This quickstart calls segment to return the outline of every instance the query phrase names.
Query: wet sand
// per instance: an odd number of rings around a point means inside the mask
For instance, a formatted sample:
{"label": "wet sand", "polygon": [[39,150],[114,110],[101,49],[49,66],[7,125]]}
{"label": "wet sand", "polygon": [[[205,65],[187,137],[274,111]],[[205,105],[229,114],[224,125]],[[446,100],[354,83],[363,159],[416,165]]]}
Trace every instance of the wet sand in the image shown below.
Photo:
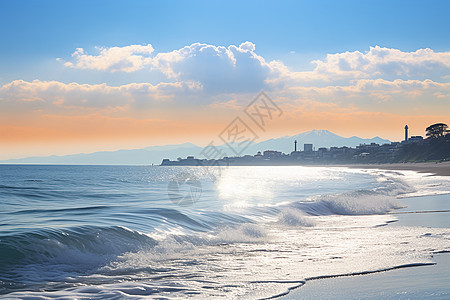
{"label": "wet sand", "polygon": [[450,281],[450,254],[438,254],[433,257],[434,265],[404,268],[365,275],[349,276],[309,281],[303,286],[290,292],[289,294],[279,299],[344,299],[450,299],[450,288],[448,284]]}

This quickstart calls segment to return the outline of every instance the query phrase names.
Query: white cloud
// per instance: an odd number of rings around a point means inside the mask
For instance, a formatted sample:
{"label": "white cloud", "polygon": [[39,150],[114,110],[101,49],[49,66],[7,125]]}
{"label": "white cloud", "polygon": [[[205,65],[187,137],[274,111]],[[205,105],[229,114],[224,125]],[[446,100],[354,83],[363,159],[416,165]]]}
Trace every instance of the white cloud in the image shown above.
{"label": "white cloud", "polygon": [[450,52],[435,52],[429,48],[406,52],[396,49],[376,46],[371,48],[365,53],[358,51],[328,54],[325,59],[312,61],[316,66],[313,71],[301,72],[292,72],[280,61],[267,61],[255,52],[255,44],[248,41],[238,46],[232,45],[227,47],[196,43],[168,52],[155,53],[151,44],[145,45],[133,45],[122,47],[99,48],[99,55],[88,55],[83,48],[78,48],[72,55],[75,62],[66,62],[65,66],[81,69],[88,69],[115,72],[132,72],[144,69],[160,70],[168,79],[184,81],[196,81],[204,85],[206,90],[228,90],[232,85],[237,90],[251,90],[256,87],[262,88],[269,83],[289,82],[293,80],[299,82],[330,81],[366,78],[402,79],[420,77],[446,79],[450,70]]}
{"label": "white cloud", "polygon": [[266,80],[277,75],[278,71],[277,66],[274,62],[267,62],[260,56],[255,53],[255,45],[250,42],[245,42],[238,47],[234,45],[227,47],[196,43],[178,50],[166,53],[158,53],[154,59],[153,67],[164,73],[169,78],[185,81],[190,80],[199,82],[204,86],[205,91],[218,93],[227,92],[254,92],[267,87]]}
{"label": "white cloud", "polygon": [[318,74],[323,74],[328,76],[332,80],[344,78],[404,77],[426,76],[430,77],[441,73],[448,72],[450,68],[450,52],[435,52],[431,49],[427,48],[418,50],[413,52],[404,52],[398,49],[386,48],[375,46],[365,53],[358,51],[333,54],[328,54],[325,60],[317,60],[312,62],[317,65],[314,72]]}
{"label": "white cloud", "polygon": [[76,62],[66,62],[64,66],[82,69],[89,69],[114,72],[118,71],[129,72],[133,72],[141,69],[147,66],[151,61],[151,55],[154,50],[151,44],[145,45],[132,45],[123,47],[97,48],[101,52],[97,55],[88,55],[83,48],[77,48],[75,52],[72,55]]}
{"label": "white cloud", "polygon": [[382,79],[360,79],[349,85],[342,85],[318,87],[317,86],[311,87],[291,87],[290,90],[307,92],[325,96],[335,92],[358,93],[377,91],[383,91],[388,93],[392,93],[394,92],[399,93],[417,91],[423,91],[450,90],[450,83],[439,83],[428,79],[423,81],[417,80],[407,80],[397,79],[393,81],[390,81]]}
{"label": "white cloud", "polygon": [[[342,103],[351,103],[364,105],[368,103],[411,100],[416,106],[420,98],[423,104],[430,101],[444,101],[450,93],[449,83],[441,83],[450,71],[450,52],[436,52],[428,48],[407,52],[392,48],[372,47],[366,52],[358,51],[328,54],[325,59],[313,61],[316,66],[312,71],[291,71],[282,61],[268,61],[256,53],[256,45],[248,41],[239,45],[218,46],[201,43],[196,43],[168,52],[155,53],[151,45],[144,46],[134,45],[123,47],[102,48],[97,56],[86,54],[83,49],[78,49],[74,54],[74,63],[65,63],[75,68],[130,72],[145,69],[162,73],[170,83],[161,82],[156,86],[147,83],[126,85],[119,87],[97,87],[93,85],[89,87],[89,93],[82,92],[83,88],[79,87],[69,92],[65,89],[59,92],[64,95],[59,102],[66,103],[70,100],[78,105],[95,105],[104,106],[119,100],[146,102],[150,99],[176,99],[176,102],[194,106],[213,103],[217,106],[232,99],[238,101],[226,103],[226,107],[234,107],[248,100],[249,95],[263,89],[287,102],[298,99]],[[43,101],[44,92],[30,93],[21,90],[17,92],[22,100]],[[96,96],[83,96],[83,93]]]}
{"label": "white cloud", "polygon": [[[288,99],[311,99],[315,101],[330,102],[339,103],[343,105],[347,103],[357,103],[357,105],[365,105],[388,101],[393,102],[409,102],[417,107],[425,107],[430,110],[434,108],[433,102],[441,102],[442,96],[450,93],[450,83],[441,83],[430,80],[407,80],[397,79],[392,81],[381,79],[361,79],[353,81],[351,84],[343,85],[313,86],[292,86],[281,91],[280,94]],[[441,108],[447,110],[450,106]],[[406,110],[412,107],[405,107]]]}
{"label": "white cloud", "polygon": [[[328,54],[324,60],[318,60],[312,61],[316,66],[313,71],[296,72],[292,71],[281,61],[267,61],[255,52],[256,46],[248,41],[237,46],[231,45],[227,47],[198,43],[168,52],[154,53],[154,49],[150,44],[146,46],[134,45],[123,47],[101,48],[99,55],[87,55],[83,49],[77,49],[73,55],[75,62],[66,62],[67,66],[83,69],[91,69],[115,72],[117,71],[130,72],[145,69],[162,72],[169,81],[194,83],[210,96],[221,94],[254,93],[262,89],[272,91],[299,86],[321,87],[326,86],[348,86],[354,90],[352,80],[357,79],[381,79],[391,81],[398,79],[409,80],[442,80],[450,70],[450,52],[435,52],[428,48],[410,52],[406,52],[393,48],[372,47],[365,53],[359,51]],[[380,88],[382,83],[378,82]],[[334,90],[342,89],[338,87]]]}
{"label": "white cloud", "polygon": [[267,62],[260,56],[255,53],[255,45],[247,41],[238,46],[232,45],[227,47],[196,43],[170,52],[162,53],[152,56],[154,50],[150,44],[146,46],[133,45],[124,47],[100,48],[99,55],[87,55],[82,47],[73,52],[74,62],[66,62],[65,66],[81,69],[88,69],[114,72],[118,71],[131,72],[144,69],[161,71],[170,80],[196,82],[204,87],[204,91],[216,93],[229,92],[255,92],[268,87],[271,78],[277,77],[286,68],[278,61]]}
{"label": "white cloud", "polygon": [[0,87],[0,104],[12,105],[12,103],[26,105],[24,102],[30,103],[30,106],[34,108],[42,108],[53,106],[64,108],[109,108],[127,105],[142,105],[173,100],[176,95],[187,95],[193,92],[201,89],[201,86],[191,82],[161,83],[154,85],[147,83],[134,83],[118,86],[110,86],[106,84],[86,84],[70,83],[68,84],[57,81],[45,81],[35,80],[31,82],[20,80],[16,80]]}

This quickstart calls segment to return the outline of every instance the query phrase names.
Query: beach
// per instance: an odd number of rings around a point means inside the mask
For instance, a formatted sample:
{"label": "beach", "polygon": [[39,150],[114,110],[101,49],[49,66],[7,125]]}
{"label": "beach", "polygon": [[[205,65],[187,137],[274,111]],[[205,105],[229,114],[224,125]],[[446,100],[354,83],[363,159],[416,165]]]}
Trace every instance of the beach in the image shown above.
{"label": "beach", "polygon": [[403,163],[381,164],[359,164],[339,165],[339,166],[351,168],[364,169],[372,169],[395,170],[406,170],[415,171],[421,173],[430,173],[441,176],[450,176],[450,162],[437,162],[415,163]]}
{"label": "beach", "polygon": [[[450,253],[433,253],[433,265],[400,268],[392,270],[352,276],[341,276],[307,281],[304,285],[291,291],[280,299],[418,299],[450,299],[450,291]],[[450,228],[450,197],[447,193],[443,195],[427,196],[406,198],[401,201],[408,206],[399,210],[395,213],[397,220],[392,226],[410,226]],[[345,166],[350,168],[365,169],[400,170],[416,171],[422,173],[429,173],[440,176],[450,176],[450,162],[443,163],[414,163],[392,164],[354,165]]]}
{"label": "beach", "polygon": [[426,299],[449,299],[450,295],[450,289],[448,285],[450,281],[450,254],[438,254],[433,257],[436,265],[404,268],[364,275],[339,277],[309,281],[303,286],[290,292],[287,296],[280,298],[285,300],[290,299]]}

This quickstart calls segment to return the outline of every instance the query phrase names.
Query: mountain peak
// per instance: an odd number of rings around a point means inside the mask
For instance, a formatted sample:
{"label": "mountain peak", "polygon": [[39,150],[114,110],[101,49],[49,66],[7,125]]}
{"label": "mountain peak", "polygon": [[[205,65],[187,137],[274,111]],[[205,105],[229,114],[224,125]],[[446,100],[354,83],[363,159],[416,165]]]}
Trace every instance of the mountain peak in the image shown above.
{"label": "mountain peak", "polygon": [[304,132],[293,136],[290,138],[299,138],[307,136],[325,137],[330,136],[339,136],[327,130],[319,129],[321,130],[313,129],[313,130]]}
{"label": "mountain peak", "polygon": [[314,129],[310,131],[309,132],[309,133],[313,133],[318,135],[322,135],[333,134],[333,133],[327,130],[319,129],[321,130]]}

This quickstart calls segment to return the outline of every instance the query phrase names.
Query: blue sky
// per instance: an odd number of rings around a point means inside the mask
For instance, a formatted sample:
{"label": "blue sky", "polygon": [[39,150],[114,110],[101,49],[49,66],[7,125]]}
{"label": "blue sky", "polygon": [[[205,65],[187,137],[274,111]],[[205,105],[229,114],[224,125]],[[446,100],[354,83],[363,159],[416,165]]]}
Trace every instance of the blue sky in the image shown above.
{"label": "blue sky", "polygon": [[367,49],[371,46],[378,45],[409,51],[432,46],[434,51],[447,51],[450,47],[449,31],[450,1],[244,1],[126,1],[15,1],[3,0],[0,5],[1,38],[0,77],[2,83],[17,79],[52,78],[52,74],[46,74],[42,67],[48,64],[51,68],[55,57],[68,58],[75,48],[91,49],[95,46],[120,46],[151,43],[158,51],[169,51],[197,42],[220,45],[238,44],[250,40],[257,45],[259,54],[268,59],[283,59],[293,66],[308,66],[310,58],[319,58],[329,53]]}
{"label": "blue sky", "polygon": [[0,134],[1,158],[48,154],[63,154],[186,142],[207,143],[262,90],[266,91],[285,112],[282,118],[260,137],[268,138],[315,129],[327,129],[344,136],[359,135],[366,138],[377,135],[394,140],[401,138],[403,125],[408,123],[412,134],[422,134],[425,127],[434,122],[450,122],[450,1],[123,1],[17,1],[1,0],[0,5]]}

